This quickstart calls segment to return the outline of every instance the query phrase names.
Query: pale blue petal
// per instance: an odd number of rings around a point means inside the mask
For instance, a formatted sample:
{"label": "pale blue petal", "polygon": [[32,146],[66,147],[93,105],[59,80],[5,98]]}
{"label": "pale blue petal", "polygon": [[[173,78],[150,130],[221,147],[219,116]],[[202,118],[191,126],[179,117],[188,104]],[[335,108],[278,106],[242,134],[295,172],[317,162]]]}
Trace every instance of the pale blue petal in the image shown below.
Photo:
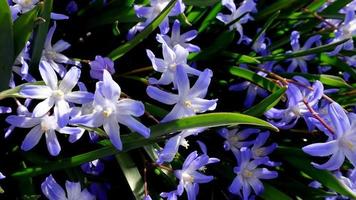
{"label": "pale blue petal", "polygon": [[60,153],[61,149],[61,147],[58,141],[55,131],[55,130],[50,129],[52,130],[49,130],[45,133],[46,139],[47,148],[49,152],[52,156],[56,156]]}
{"label": "pale blue petal", "polygon": [[47,98],[51,96],[52,92],[51,88],[47,87],[49,86],[33,85],[26,85],[22,87],[20,91],[20,95],[21,95],[27,98],[36,99],[43,99]]}
{"label": "pale blue petal", "polygon": [[66,101],[78,104],[83,104],[88,103],[94,100],[94,95],[91,93],[84,91],[74,91],[76,92],[71,92],[65,95],[65,99]]}
{"label": "pale blue petal", "polygon": [[58,86],[58,81],[57,76],[52,67],[46,62],[40,62],[39,70],[42,78],[43,80],[46,84],[48,86],[53,90],[57,90]]}
{"label": "pale blue petal", "polygon": [[71,91],[76,85],[77,84],[80,77],[81,72],[79,68],[75,67],[72,67],[66,74],[61,82],[60,81],[59,88],[60,90],[64,92],[62,93],[67,93]]}
{"label": "pale blue petal", "polygon": [[31,129],[30,131],[26,136],[22,143],[21,148],[22,150],[27,151],[31,149],[38,144],[39,140],[40,140],[43,133],[43,132],[40,125],[38,125]]}
{"label": "pale blue petal", "polygon": [[174,94],[163,91],[155,87],[149,86],[148,86],[146,91],[148,95],[149,96],[154,99],[165,104],[172,105],[178,102],[178,96]]}
{"label": "pale blue petal", "polygon": [[61,186],[56,182],[52,176],[53,175],[51,175],[46,178],[46,180],[41,184],[41,188],[44,195],[50,200],[67,200],[65,192]]}
{"label": "pale blue petal", "polygon": [[30,128],[35,126],[39,124],[40,124],[41,121],[40,118],[34,118],[22,116],[12,115],[6,118],[6,122],[14,126],[24,128]]}
{"label": "pale blue petal", "polygon": [[122,144],[120,136],[120,127],[118,124],[118,123],[115,118],[116,118],[115,116],[111,116],[104,122],[103,127],[105,131],[109,137],[109,138],[111,142],[118,150],[122,150]]}
{"label": "pale blue petal", "polygon": [[37,105],[34,109],[33,112],[33,116],[36,117],[41,117],[48,113],[50,110],[54,105],[54,100],[50,97],[46,99],[38,104]]}
{"label": "pale blue petal", "polygon": [[120,115],[132,115],[136,117],[138,117],[144,114],[145,110],[144,105],[142,102],[130,99],[122,99],[118,101],[116,105],[117,110]]}
{"label": "pale blue petal", "polygon": [[118,114],[117,116],[117,120],[122,124],[126,125],[129,128],[135,131],[140,134],[146,138],[148,138],[150,135],[150,129],[145,126],[134,118],[128,115],[122,115]]}

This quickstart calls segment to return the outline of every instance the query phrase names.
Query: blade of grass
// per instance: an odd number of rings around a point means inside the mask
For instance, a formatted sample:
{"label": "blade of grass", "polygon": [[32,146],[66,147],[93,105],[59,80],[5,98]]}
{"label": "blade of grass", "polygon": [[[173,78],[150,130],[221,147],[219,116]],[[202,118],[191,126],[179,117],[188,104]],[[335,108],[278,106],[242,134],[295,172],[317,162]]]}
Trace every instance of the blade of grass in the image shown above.
{"label": "blade of grass", "polygon": [[117,60],[118,59],[124,55],[133,48],[140,43],[152,33],[160,24],[166,17],[174,6],[176,4],[177,0],[172,0],[166,7],[143,31],[139,33],[136,37],[122,45],[112,51],[108,56],[109,57],[113,60]]}

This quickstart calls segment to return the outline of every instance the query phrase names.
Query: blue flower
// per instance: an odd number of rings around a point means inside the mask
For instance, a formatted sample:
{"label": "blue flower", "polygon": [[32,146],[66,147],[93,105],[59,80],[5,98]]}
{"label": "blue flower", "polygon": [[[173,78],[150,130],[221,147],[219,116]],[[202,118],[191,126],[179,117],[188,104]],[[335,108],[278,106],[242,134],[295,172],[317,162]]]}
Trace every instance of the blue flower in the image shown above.
{"label": "blue flower", "polygon": [[56,182],[52,175],[49,175],[41,185],[41,188],[44,195],[50,200],[93,200],[96,198],[92,194],[87,191],[87,189],[81,190],[81,187],[79,182],[74,182],[66,181],[65,186],[66,191]]}
{"label": "blue flower", "polygon": [[190,129],[184,130],[180,133],[169,139],[168,140],[165,145],[163,149],[158,152],[158,158],[156,162],[159,164],[161,164],[165,162],[169,162],[168,163],[172,161],[177,153],[179,148],[179,146],[184,146],[182,147],[188,148],[189,145],[187,140],[185,138],[191,135],[196,135],[206,129],[204,128],[201,128],[197,129]]}
{"label": "blue flower", "polygon": [[96,56],[94,61],[92,61],[89,63],[91,68],[90,71],[90,76],[95,79],[102,80],[103,76],[103,71],[106,70],[112,74],[116,73],[115,72],[114,63],[110,58],[106,57]]}
{"label": "blue flower", "polygon": [[[133,38],[136,33],[141,31],[147,26],[162,12],[165,7],[169,4],[170,0],[152,0],[150,1],[150,5],[149,7],[145,7],[140,5],[136,5],[134,6],[135,12],[138,18],[143,18],[146,20],[142,22],[140,22],[130,29],[128,34],[127,37],[129,40]],[[168,16],[176,16],[184,12],[185,6],[182,1],[183,0],[178,0],[176,4],[172,9],[168,15],[162,22],[159,27],[162,34],[166,34],[169,30],[169,23]]]}
{"label": "blue flower", "polygon": [[253,146],[251,147],[251,151],[253,159],[259,159],[267,157],[268,159],[268,160],[265,164],[265,165],[270,166],[275,166],[280,165],[280,163],[274,162],[269,160],[269,159],[267,156],[271,153],[277,148],[277,144],[275,143],[270,144],[272,145],[267,146],[263,146],[266,142],[270,134],[269,130],[264,132],[260,132],[255,140],[254,142],[253,140]]}
{"label": "blue flower", "polygon": [[[198,33],[196,30],[192,30],[185,33],[181,35],[180,27],[180,23],[179,20],[175,20],[173,26],[172,25],[172,30],[171,37],[162,34],[158,36],[157,37],[158,42],[162,43],[163,44],[165,42],[172,50],[176,45],[180,45],[181,46],[190,52],[199,52],[200,50],[200,48],[198,46],[188,43],[196,37]],[[162,38],[164,41],[163,43]]]}
{"label": "blue flower", "polygon": [[320,169],[335,170],[340,168],[344,161],[346,157],[351,163],[355,168],[356,164],[356,116],[354,113],[350,113],[348,117],[343,109],[339,104],[335,103],[330,103],[329,108],[330,124],[333,129],[334,133],[334,138],[324,143],[316,143],[303,147],[303,151],[313,156],[325,157],[331,155],[330,159],[325,163],[321,165],[313,163],[314,166]]}
{"label": "blue flower", "polygon": [[196,115],[196,113],[203,113],[209,110],[215,110],[216,106],[217,99],[209,100],[203,99],[206,95],[210,82],[212,75],[212,71],[208,69],[204,70],[201,74],[196,82],[191,89],[187,73],[186,74],[184,66],[178,65],[176,69],[176,83],[178,90],[178,94],[174,94],[163,91],[155,87],[151,86],[147,86],[147,94],[152,98],[156,100],[166,104],[171,105],[175,104],[171,112],[165,116],[162,122],[165,122],[185,117]]}
{"label": "blue flower", "polygon": [[308,124],[308,119],[311,115],[309,110],[303,101],[306,101],[310,107],[315,107],[321,98],[323,94],[324,88],[321,82],[317,81],[311,86],[309,82],[304,78],[297,76],[293,77],[299,84],[304,85],[299,87],[292,83],[289,84],[286,93],[288,100],[286,109],[279,109],[273,108],[267,111],[265,115],[270,121],[274,125],[280,128],[284,129],[288,129],[294,127],[300,117],[303,117]]}
{"label": "blue flower", "polygon": [[[303,47],[300,47],[299,41],[300,35],[298,31],[293,31],[291,34],[290,38],[292,49],[292,51],[288,51],[287,53],[290,53],[300,51],[304,51],[310,48],[313,44],[320,45],[320,41],[321,37],[320,35],[316,35],[309,38],[305,43]],[[311,55],[307,55],[309,56],[298,57],[289,59],[287,60],[291,62],[287,70],[287,72],[294,72],[297,67],[301,68],[301,72],[306,73],[308,70],[306,61],[310,60],[315,56]]]}
{"label": "blue flower", "polygon": [[144,106],[142,102],[137,101],[129,99],[120,99],[121,89],[119,85],[113,80],[110,74],[107,70],[104,70],[103,77],[103,81],[98,82],[96,86],[96,90],[94,96],[94,100],[93,105],[94,109],[92,113],[73,118],[70,122],[72,124],[79,124],[90,127],[98,127],[103,126],[104,130],[108,135],[112,143],[117,149],[122,150],[122,143],[120,137],[120,131],[119,122],[123,124],[142,135],[146,138],[148,138],[150,134],[150,129],[145,126],[133,117],[138,117],[144,114]]}
{"label": "blue flower", "polygon": [[78,7],[77,3],[73,0],[69,2],[66,7],[66,10],[68,14],[73,14],[77,12],[78,11]]}
{"label": "blue flower", "polygon": [[226,151],[230,150],[234,152],[238,152],[242,147],[247,147],[251,146],[254,142],[253,140],[248,141],[244,141],[252,135],[255,134],[259,133],[260,131],[261,130],[257,129],[250,128],[239,131],[240,130],[236,129],[229,130],[225,128],[219,130],[219,134],[224,138],[226,139],[224,142],[224,148]]}
{"label": "blue flower", "polygon": [[[155,71],[162,73],[161,78],[158,80],[154,78],[150,78],[149,81],[150,84],[156,84],[167,85],[173,82],[175,85],[174,80],[176,76],[176,69],[178,65],[182,65],[185,69],[188,74],[192,74],[198,76],[201,72],[191,67],[187,63],[187,58],[189,53],[186,49],[179,45],[175,45],[172,50],[165,41],[161,38],[162,45],[163,59],[156,58],[152,51],[146,50],[148,56],[150,60]],[[159,34],[157,37],[161,37]]]}
{"label": "blue flower", "polygon": [[335,34],[335,38],[330,42],[332,43],[348,39],[347,41],[342,44],[338,45],[334,50],[335,51],[330,52],[330,55],[335,55],[344,49],[345,50],[353,50],[354,46],[352,38],[356,33],[356,21],[355,14],[353,10],[348,10],[345,14],[345,18],[343,23],[339,26]]}
{"label": "blue flower", "polygon": [[104,170],[104,163],[99,159],[97,159],[83,164],[81,165],[81,169],[86,173],[88,174],[97,175],[101,174]]}
{"label": "blue flower", "polygon": [[23,141],[21,147],[22,150],[27,151],[31,149],[37,145],[43,134],[45,134],[46,142],[49,153],[53,156],[55,156],[59,154],[61,150],[57,137],[55,132],[57,131],[64,134],[77,134],[82,130],[76,127],[60,127],[58,126],[56,117],[54,116],[45,115],[40,117],[31,117],[11,115],[6,118],[6,122],[16,127],[25,128],[32,128]]}
{"label": "blue flower", "polygon": [[167,200],[176,200],[178,199],[177,196],[178,195],[177,190],[173,190],[175,191],[167,192],[163,192],[159,195],[163,198],[167,198]]}
{"label": "blue flower", "polygon": [[69,48],[71,44],[63,40],[61,40],[57,41],[52,47],[52,38],[56,28],[56,22],[54,22],[54,24],[49,30],[45,41],[44,48],[41,59],[41,62],[48,66],[52,67],[62,78],[66,73],[66,70],[63,64],[73,64],[78,65],[78,63],[70,60],[69,58],[62,54],[60,53],[63,51]]}
{"label": "blue flower", "polygon": [[236,6],[233,0],[222,0],[222,5],[224,6],[231,11],[231,15],[226,15],[218,12],[217,19],[226,24],[228,24],[233,21],[245,14],[247,14],[244,16],[229,27],[230,30],[236,29],[240,36],[240,38],[237,43],[241,43],[243,41],[249,42],[252,40],[251,39],[245,36],[244,37],[242,24],[247,23],[248,21],[253,19],[250,15],[249,13],[254,12],[256,12],[256,3],[252,0],[244,0],[239,8],[236,8]]}
{"label": "blue flower", "polygon": [[234,179],[232,183],[229,188],[229,191],[234,194],[241,196],[245,200],[247,200],[251,194],[251,187],[255,194],[259,195],[263,193],[264,189],[263,185],[260,179],[273,179],[277,177],[278,173],[274,171],[270,171],[265,168],[258,168],[259,165],[264,164],[268,162],[268,157],[252,160],[252,154],[249,148],[243,147],[240,151],[235,153],[236,159],[237,157],[238,166],[234,168],[234,172],[237,176]]}
{"label": "blue flower", "polygon": [[215,158],[210,158],[205,154],[198,156],[198,155],[197,151],[193,151],[195,152],[190,153],[184,162],[181,170],[175,170],[174,173],[176,177],[180,180],[179,184],[177,188],[177,193],[179,196],[183,194],[184,189],[186,190],[188,198],[188,200],[195,200],[197,195],[199,191],[199,185],[197,184],[203,183],[207,183],[213,180],[213,176],[208,176],[203,174],[198,171],[202,169],[207,165],[213,163],[219,162],[219,160]]}
{"label": "blue flower", "polygon": [[81,71],[77,67],[72,67],[64,77],[62,81],[59,84],[58,81],[57,76],[51,67],[45,62],[41,62],[39,68],[41,76],[44,81],[46,85],[26,85],[21,88],[20,94],[26,98],[37,99],[45,99],[35,107],[33,113],[34,117],[38,117],[43,116],[50,111],[51,108],[54,107],[56,117],[58,121],[59,126],[62,127],[68,123],[69,119],[70,111],[70,107],[68,102],[79,104],[83,104],[92,101],[94,95],[85,91],[76,91],[72,92],[72,90],[76,85],[79,79]]}

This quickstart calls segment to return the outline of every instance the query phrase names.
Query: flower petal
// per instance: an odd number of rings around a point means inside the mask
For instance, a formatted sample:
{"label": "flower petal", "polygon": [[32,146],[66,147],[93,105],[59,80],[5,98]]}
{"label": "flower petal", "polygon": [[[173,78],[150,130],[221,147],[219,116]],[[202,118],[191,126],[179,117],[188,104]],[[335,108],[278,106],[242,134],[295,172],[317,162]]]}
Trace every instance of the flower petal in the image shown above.
{"label": "flower petal", "polygon": [[52,90],[51,88],[47,86],[35,85],[26,85],[21,88],[20,93],[23,96],[27,98],[36,99],[45,99],[51,96],[52,92]]}
{"label": "flower petal", "polygon": [[23,142],[22,141],[21,149],[25,151],[27,151],[31,149],[36,145],[37,145],[43,133],[43,132],[40,125],[38,125],[31,129],[29,133],[26,136]]}
{"label": "flower petal", "polygon": [[59,143],[56,135],[55,130],[51,129],[45,133],[46,139],[47,148],[49,152],[52,156],[56,156],[60,153],[61,149],[61,147]]}
{"label": "flower petal", "polygon": [[128,115],[117,115],[117,119],[120,123],[125,125],[129,128],[135,131],[140,134],[146,138],[148,138],[150,135],[150,129],[145,126],[141,123],[132,117]]}
{"label": "flower petal", "polygon": [[77,84],[80,77],[81,72],[79,68],[75,67],[72,67],[66,74],[63,79],[60,83],[59,85],[59,89],[65,94],[71,91],[76,85]]}
{"label": "flower petal", "polygon": [[122,150],[122,144],[120,136],[120,127],[118,124],[118,123],[115,118],[116,118],[115,116],[111,116],[104,122],[103,127],[105,131],[108,135],[112,144],[119,150]]}
{"label": "flower petal", "polygon": [[51,175],[46,178],[46,180],[41,184],[41,188],[43,193],[48,199],[53,200],[67,200],[65,192],[62,187],[58,184],[52,176],[53,175]]}
{"label": "flower petal", "polygon": [[308,154],[314,156],[321,156],[321,157],[330,155],[334,153],[338,150],[339,150],[338,141],[336,140],[332,140],[332,141],[324,143],[316,143],[308,145],[302,148],[303,151]]}
{"label": "flower petal", "polygon": [[35,126],[41,123],[39,118],[34,118],[22,116],[12,115],[6,118],[6,122],[14,126],[24,128],[30,128]]}
{"label": "flower petal", "polygon": [[49,63],[44,61],[41,61],[40,64],[39,69],[41,76],[43,80],[46,84],[48,86],[53,90],[57,90],[58,86],[58,81],[57,76],[55,72]]}
{"label": "flower petal", "polygon": [[36,117],[41,117],[48,113],[51,108],[52,108],[54,104],[54,100],[50,97],[46,99],[38,104],[37,105],[34,109],[33,112],[33,116]]}

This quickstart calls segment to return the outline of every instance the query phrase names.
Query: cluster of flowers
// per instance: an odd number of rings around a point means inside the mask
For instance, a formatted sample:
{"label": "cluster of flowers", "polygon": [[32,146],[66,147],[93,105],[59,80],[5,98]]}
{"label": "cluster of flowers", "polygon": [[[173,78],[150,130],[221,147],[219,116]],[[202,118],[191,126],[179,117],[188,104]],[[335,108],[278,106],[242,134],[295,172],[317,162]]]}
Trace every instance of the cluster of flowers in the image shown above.
{"label": "cluster of flowers", "polygon": [[[61,147],[57,138],[57,133],[69,135],[69,142],[73,143],[80,139],[88,128],[94,129],[102,127],[113,145],[119,150],[124,149],[120,136],[120,123],[146,138],[150,137],[150,130],[136,118],[144,115],[145,109],[142,102],[123,97],[121,89],[111,76],[115,74],[114,63],[108,58],[96,56],[95,60],[90,62],[90,77],[98,80],[94,93],[88,92],[84,83],[79,82],[81,71],[81,63],[67,57],[60,52],[69,48],[70,44],[61,39],[52,46],[52,38],[56,29],[56,21],[48,32],[39,66],[39,71],[44,84],[29,84],[22,87],[19,94],[27,99],[23,103],[16,101],[18,105],[17,114],[8,116],[6,120],[11,126],[6,130],[5,137],[9,137],[15,128],[26,128],[31,129],[22,142],[21,149],[25,151],[30,150],[39,143],[41,136],[45,135],[48,152],[53,156],[59,155]],[[161,44],[163,58],[159,58],[150,50],[145,51],[155,71],[161,73],[158,79],[151,77],[146,91],[148,96],[161,103],[174,106],[171,111],[159,122],[166,122],[214,110],[217,105],[217,99],[210,100],[205,99],[213,74],[211,69],[197,70],[188,60],[189,53],[201,51],[198,46],[190,43],[198,34],[195,29],[181,34],[181,23],[176,19],[170,29],[169,16],[176,16],[184,12],[185,8],[182,0],[178,0],[168,15],[159,26],[160,32],[156,37],[157,42]],[[309,131],[317,129],[323,132],[327,138],[326,142],[307,145],[302,150],[308,154],[321,157],[332,156],[325,164],[311,163],[317,168],[333,171],[340,169],[346,158],[356,167],[356,114],[346,111],[336,102],[325,95],[335,90],[325,90],[321,81],[316,81],[312,84],[303,77],[296,76],[292,79],[280,80],[279,85],[289,87],[286,91],[286,109],[273,108],[265,113],[266,118],[274,125],[282,129],[294,128],[300,118],[304,119]],[[266,168],[281,165],[272,161],[268,156],[278,145],[274,143],[264,147],[271,133],[249,128],[243,130],[233,129],[222,129],[218,132],[225,140],[224,147],[226,151],[231,150],[238,164],[233,170],[236,176],[229,188],[230,192],[244,199],[250,199],[262,193],[264,188],[260,179],[274,179],[279,174]],[[181,169],[174,170],[174,175],[180,182],[175,190],[161,193],[161,197],[174,200],[185,191],[189,200],[195,200],[199,191],[199,184],[211,182],[215,178],[202,173],[206,165],[219,162],[219,159],[209,157],[206,146],[199,141],[202,153],[194,151],[187,156]],[[239,34],[238,44],[243,43],[250,46],[258,55],[267,56],[271,54],[267,48],[272,42],[262,32],[252,45],[252,39],[244,35],[242,25],[253,19],[252,14],[257,12],[255,0],[244,0],[237,9],[233,0],[222,0],[222,4],[232,13],[228,14],[219,13],[216,18],[229,26],[230,31],[236,30]],[[331,20],[321,24],[320,27],[335,26],[335,37],[326,43],[346,41],[335,48],[329,55],[336,55],[342,50],[354,50],[352,37],[356,34],[355,5],[351,3],[340,11],[345,14],[345,20]],[[41,185],[42,191],[48,199],[95,199],[95,189],[81,191],[80,183],[66,182],[67,194],[50,174]],[[204,132],[205,128],[183,130],[178,133],[171,133],[163,148],[158,150],[157,165],[172,162],[178,152],[180,146],[189,147],[187,137]],[[151,23],[169,3],[169,0],[151,0],[149,6],[134,5],[136,15],[143,20],[129,30],[127,38],[131,39]],[[258,66],[257,74],[264,77],[273,72],[293,72],[299,68],[301,72],[308,72],[307,62],[313,59],[313,55],[287,59],[289,65],[286,70],[274,61],[266,61]],[[31,46],[31,39],[17,58],[13,68],[13,77],[8,85],[12,88],[16,86],[15,75],[19,75],[23,81],[34,83],[36,79],[29,73],[28,65]],[[251,107],[257,95],[264,97],[269,93],[265,90],[247,81],[229,86],[231,91],[248,90],[244,106]],[[291,50],[285,53],[292,53],[305,50],[322,44],[321,35],[313,35],[300,47],[300,33],[293,30],[290,37]],[[14,0],[10,3],[13,20],[34,7],[38,0]],[[99,159],[81,166],[85,172],[95,175],[101,174],[103,167]],[[340,179],[348,180],[350,188],[354,189],[354,176],[352,172],[349,179],[339,174]],[[52,20],[67,20],[67,16],[56,13],[51,13]],[[349,57],[345,56],[341,58],[352,66],[356,66],[355,56]],[[12,113],[12,109],[8,107],[0,107],[0,113]],[[73,0],[67,9],[77,10]],[[90,135],[94,142],[98,137],[93,130]],[[330,68],[320,67],[320,72],[325,72]],[[31,111],[27,108],[31,106],[35,108]],[[151,199],[147,193],[145,199]],[[240,67],[248,68],[247,64]],[[37,100],[42,100],[34,106]],[[5,178],[0,172],[0,178]],[[313,183],[314,188],[319,184]]]}

